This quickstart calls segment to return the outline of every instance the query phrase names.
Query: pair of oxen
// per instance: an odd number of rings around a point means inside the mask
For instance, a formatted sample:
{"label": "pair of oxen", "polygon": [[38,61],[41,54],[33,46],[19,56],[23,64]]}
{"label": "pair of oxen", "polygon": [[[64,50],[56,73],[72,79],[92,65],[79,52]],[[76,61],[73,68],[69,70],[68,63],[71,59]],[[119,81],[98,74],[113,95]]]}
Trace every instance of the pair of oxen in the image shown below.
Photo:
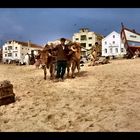
{"label": "pair of oxen", "polygon": [[[47,69],[49,69],[50,74],[50,78],[51,80],[55,79],[56,68],[57,64],[56,66],[57,50],[56,52],[53,45],[50,45],[46,44],[42,51],[39,52],[39,56],[38,58],[40,62],[40,63],[42,66],[44,73],[44,78],[46,81]],[[77,67],[77,69],[79,74],[80,69],[80,65],[81,51],[81,47],[79,43],[74,42],[67,45],[69,52],[67,58],[68,56],[67,63],[67,77],[75,78],[75,71]],[[70,73],[70,69],[71,71],[71,76]]]}

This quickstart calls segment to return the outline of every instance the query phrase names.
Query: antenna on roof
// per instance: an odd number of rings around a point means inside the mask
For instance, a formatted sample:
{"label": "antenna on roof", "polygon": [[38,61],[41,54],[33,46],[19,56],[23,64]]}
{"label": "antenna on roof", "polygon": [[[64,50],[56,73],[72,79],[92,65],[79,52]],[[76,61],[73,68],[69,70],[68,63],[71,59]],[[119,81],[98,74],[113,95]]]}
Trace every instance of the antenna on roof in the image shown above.
{"label": "antenna on roof", "polygon": [[121,22],[121,25],[123,29],[124,27],[123,22]]}
{"label": "antenna on roof", "polygon": [[135,32],[136,32],[134,28],[132,31]]}

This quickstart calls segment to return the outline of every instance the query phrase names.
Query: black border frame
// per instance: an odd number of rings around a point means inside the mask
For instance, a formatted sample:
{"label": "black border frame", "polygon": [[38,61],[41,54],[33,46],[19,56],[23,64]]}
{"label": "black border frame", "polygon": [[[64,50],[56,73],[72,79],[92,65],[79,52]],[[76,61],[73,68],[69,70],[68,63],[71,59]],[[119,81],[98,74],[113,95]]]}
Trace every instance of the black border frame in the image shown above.
{"label": "black border frame", "polygon": [[[97,1],[89,0],[70,0],[68,1],[60,0],[17,0],[3,0],[2,2],[1,0],[0,8],[140,8],[140,5],[138,4],[138,0],[129,1],[123,0],[125,1],[119,0],[95,0]],[[118,140],[123,139],[127,138],[126,139],[130,138],[134,139],[138,137],[140,133],[130,133],[132,132],[127,133],[123,132],[124,133],[113,132],[109,133],[95,132],[89,133],[91,132],[81,133],[78,132],[74,133],[68,133],[62,132],[62,133],[38,132],[29,133],[27,132],[23,133],[17,132],[9,133],[11,132],[4,132],[0,133],[0,139],[3,140],[7,140],[5,139],[12,140],[21,140],[26,139],[24,140],[39,139],[44,139],[42,138],[49,139],[61,139],[59,140],[66,139],[64,140],[71,139],[87,139],[85,140],[92,139],[96,139],[100,138],[104,139],[108,139],[110,138],[114,140],[116,139]]]}

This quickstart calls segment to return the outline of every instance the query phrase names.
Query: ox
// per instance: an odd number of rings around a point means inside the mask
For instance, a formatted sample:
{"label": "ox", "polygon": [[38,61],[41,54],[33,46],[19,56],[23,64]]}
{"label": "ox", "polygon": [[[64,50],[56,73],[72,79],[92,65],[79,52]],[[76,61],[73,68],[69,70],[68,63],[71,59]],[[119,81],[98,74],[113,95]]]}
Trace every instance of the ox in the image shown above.
{"label": "ox", "polygon": [[54,79],[55,74],[56,62],[56,53],[57,52],[53,51],[53,46],[45,45],[44,49],[41,51],[40,52],[40,62],[44,71],[44,78],[46,81],[47,69],[49,69],[50,75],[50,79]]}
{"label": "ox", "polygon": [[70,67],[71,69],[72,74],[71,77],[74,78],[75,78],[75,69],[77,68],[79,74],[80,70],[80,65],[81,51],[81,46],[77,43],[75,42],[73,43],[69,46],[69,50],[70,50],[68,55],[68,59],[67,72],[67,77],[69,77]]}

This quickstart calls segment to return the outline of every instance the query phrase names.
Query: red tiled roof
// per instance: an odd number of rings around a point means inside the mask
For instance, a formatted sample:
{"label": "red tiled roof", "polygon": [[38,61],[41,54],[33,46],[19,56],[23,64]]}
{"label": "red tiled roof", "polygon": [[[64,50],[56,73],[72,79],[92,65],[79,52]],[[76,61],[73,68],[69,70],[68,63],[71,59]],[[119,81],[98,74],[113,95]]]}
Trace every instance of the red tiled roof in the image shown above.
{"label": "red tiled roof", "polygon": [[[22,45],[23,46],[28,46],[28,42],[25,42],[13,40],[12,41],[8,41],[9,43],[13,41],[17,42],[17,43]],[[35,44],[34,44],[30,42],[30,47],[35,48],[42,48],[42,46]]]}

